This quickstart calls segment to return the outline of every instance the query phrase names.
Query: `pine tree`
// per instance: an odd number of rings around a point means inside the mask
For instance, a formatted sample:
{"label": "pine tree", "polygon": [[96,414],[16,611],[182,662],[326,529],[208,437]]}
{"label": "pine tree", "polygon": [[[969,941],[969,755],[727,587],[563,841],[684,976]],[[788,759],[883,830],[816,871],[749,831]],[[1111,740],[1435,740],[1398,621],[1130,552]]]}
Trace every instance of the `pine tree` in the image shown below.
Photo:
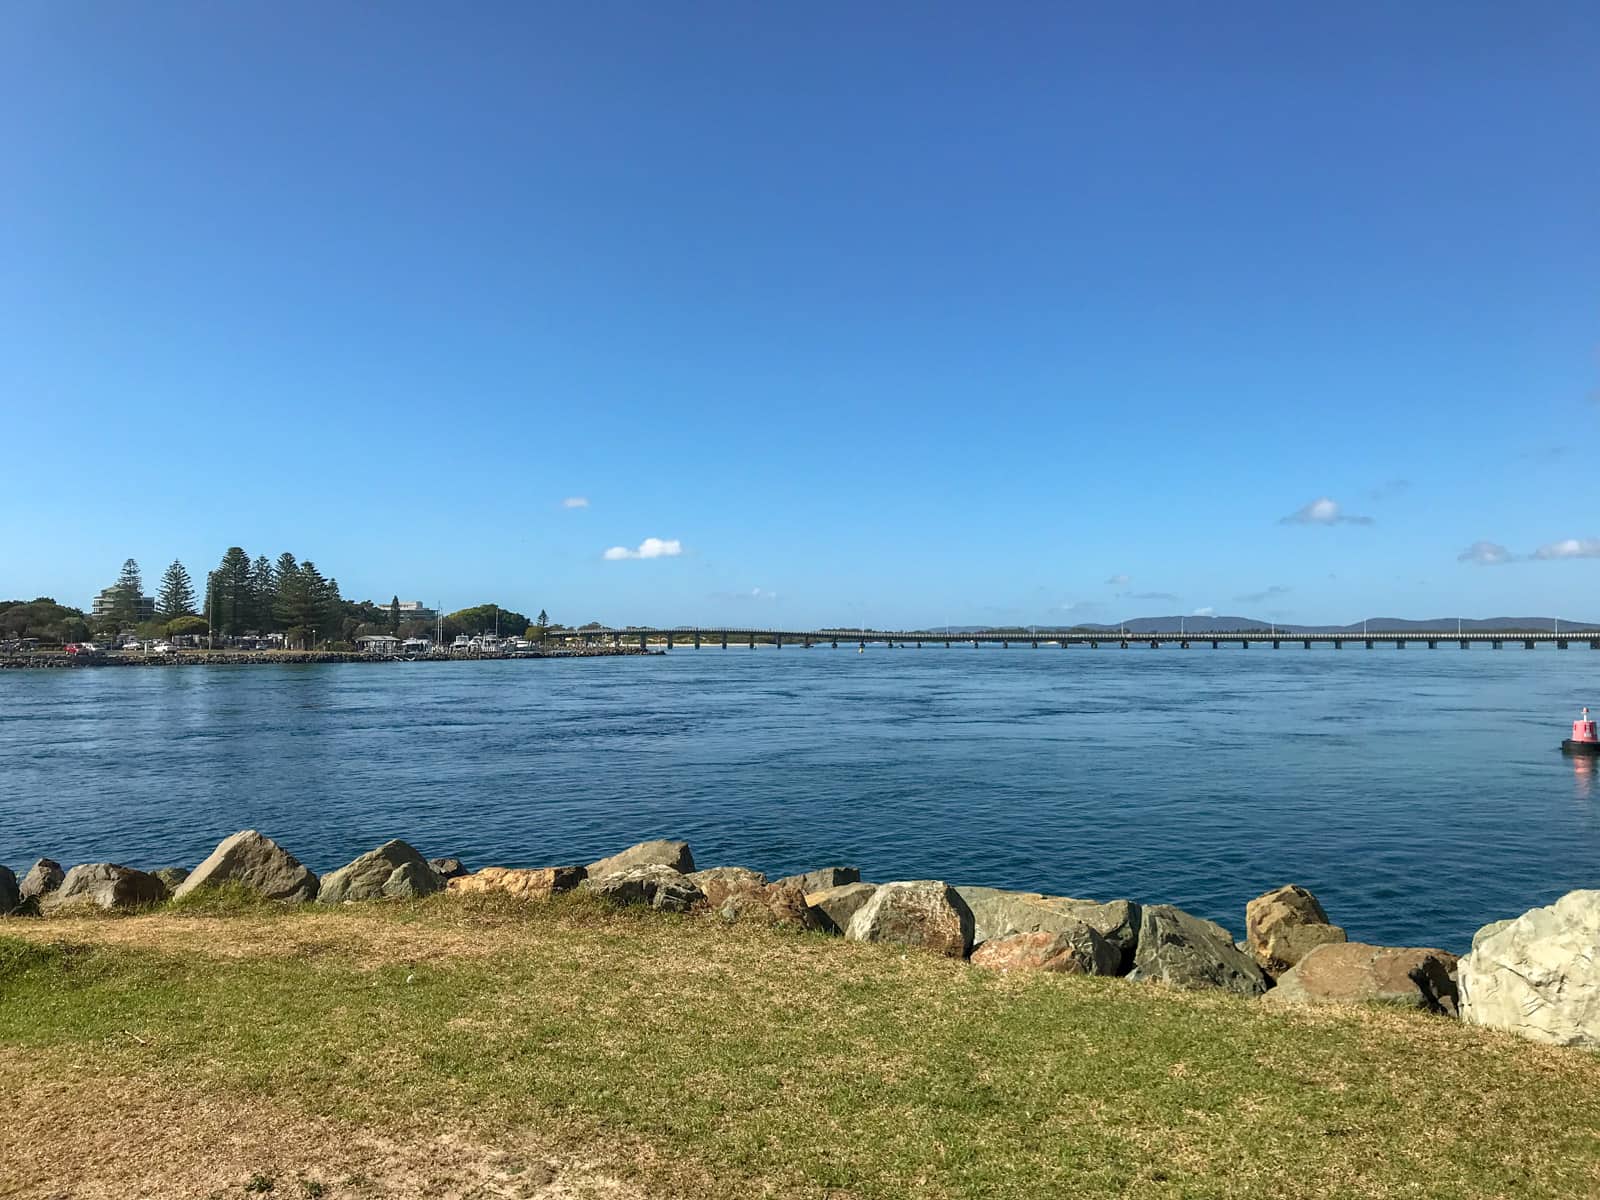
{"label": "pine tree", "polygon": [[345,635],[344,623],[345,617],[345,609],[337,578],[329,577],[322,590],[320,607],[322,636],[326,639],[342,640]]}
{"label": "pine tree", "polygon": [[538,615],[536,623],[540,640],[542,642],[546,640],[547,631],[549,623],[549,619],[546,611],[541,609]]}
{"label": "pine tree", "polygon": [[213,575],[212,589],[211,620],[217,632],[227,636],[235,636],[245,632],[255,611],[251,561],[242,548],[235,546],[227,550]]}
{"label": "pine tree", "polygon": [[158,594],[156,610],[159,619],[169,622],[179,617],[194,614],[195,590],[189,573],[180,561],[174,560],[163,575]]}
{"label": "pine tree", "polygon": [[119,632],[132,627],[138,623],[140,618],[140,602],[143,595],[142,576],[137,562],[131,558],[124,561],[117,583],[113,587],[113,600],[110,613],[111,620]]}
{"label": "pine tree", "polygon": [[388,625],[391,633],[397,633],[400,625],[400,611],[398,597],[396,594],[392,599],[388,612]]}
{"label": "pine tree", "polygon": [[251,578],[254,607],[252,624],[261,634],[270,632],[276,627],[275,614],[276,603],[274,570],[270,561],[264,554],[256,558],[251,569]]}
{"label": "pine tree", "polygon": [[277,559],[273,569],[273,622],[275,630],[286,633],[295,624],[293,596],[297,590],[299,566],[293,554],[284,551]]}

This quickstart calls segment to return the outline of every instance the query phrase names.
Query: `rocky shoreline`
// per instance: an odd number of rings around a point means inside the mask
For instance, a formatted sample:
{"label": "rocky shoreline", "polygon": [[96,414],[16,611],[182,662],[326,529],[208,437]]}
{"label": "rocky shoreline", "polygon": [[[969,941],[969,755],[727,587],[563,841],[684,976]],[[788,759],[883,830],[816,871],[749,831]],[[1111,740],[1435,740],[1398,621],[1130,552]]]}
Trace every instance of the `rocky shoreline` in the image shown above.
{"label": "rocky shoreline", "polygon": [[434,654],[412,658],[356,652],[328,651],[247,651],[177,652],[159,655],[115,654],[74,656],[58,652],[46,652],[23,655],[0,655],[0,669],[81,669],[107,667],[136,667],[225,666],[348,663],[432,663],[474,661],[501,661],[513,658],[528,659],[661,655],[665,651],[641,649],[637,645],[597,645],[568,646],[553,650],[521,652],[514,655],[468,655]]}
{"label": "rocky shoreline", "polygon": [[81,864],[66,870],[49,858],[36,861],[22,879],[0,866],[0,916],[50,918],[84,908],[137,911],[222,885],[280,902],[334,904],[429,896],[491,894],[537,902],[565,892],[586,892],[620,905],[639,905],[727,922],[760,921],[866,942],[887,943],[968,961],[974,969],[1110,976],[1243,995],[1275,1007],[1379,1002],[1505,1029],[1540,1042],[1600,1049],[1600,890],[1575,890],[1553,904],[1479,929],[1465,957],[1431,947],[1389,947],[1350,942],[1310,892],[1291,883],[1260,895],[1245,906],[1245,938],[1176,907],[1121,899],[1099,901],[926,880],[866,883],[855,866],[833,866],[773,880],[745,866],[698,869],[686,841],[650,840],[593,863],[533,868],[486,867],[470,873],[457,858],[426,859],[408,843],[395,839],[320,877],[268,837],[248,829],[228,837],[194,870],[174,867],[145,871],[113,863]]}

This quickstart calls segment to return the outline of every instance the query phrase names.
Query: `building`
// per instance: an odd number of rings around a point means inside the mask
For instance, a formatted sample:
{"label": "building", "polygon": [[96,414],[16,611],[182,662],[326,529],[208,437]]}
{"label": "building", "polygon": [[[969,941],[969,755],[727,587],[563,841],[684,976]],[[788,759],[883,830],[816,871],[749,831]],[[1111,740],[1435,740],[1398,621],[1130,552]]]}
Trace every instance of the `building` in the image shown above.
{"label": "building", "polygon": [[436,619],[436,611],[427,607],[420,601],[400,601],[398,605],[399,617],[402,623],[412,621],[430,621]]}
{"label": "building", "polygon": [[[92,600],[91,615],[95,618],[107,618],[115,611],[118,601],[118,588],[114,585],[103,590]],[[155,616],[155,599],[149,596],[140,596],[138,600],[136,622],[143,622],[153,620]]]}
{"label": "building", "polygon": [[387,635],[368,635],[356,638],[358,647],[365,653],[387,656],[392,656],[399,652],[401,644],[400,639]]}

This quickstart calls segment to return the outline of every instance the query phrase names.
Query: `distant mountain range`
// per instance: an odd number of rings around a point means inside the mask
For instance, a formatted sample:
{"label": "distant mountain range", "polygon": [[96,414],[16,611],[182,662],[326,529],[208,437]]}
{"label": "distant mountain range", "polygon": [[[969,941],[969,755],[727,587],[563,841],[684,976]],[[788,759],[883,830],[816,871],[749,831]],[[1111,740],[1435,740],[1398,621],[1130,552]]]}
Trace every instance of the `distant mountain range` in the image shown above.
{"label": "distant mountain range", "polygon": [[[1115,624],[1077,623],[1067,626],[1036,625],[1030,628],[1067,628],[1101,632],[1126,631],[1133,634],[1164,633],[1182,630],[1194,634],[1271,630],[1287,636],[1303,633],[1362,635],[1363,622],[1346,625],[1308,625],[1276,623],[1263,619],[1238,616],[1172,616],[1138,618]],[[1459,628],[1464,632],[1549,632],[1556,627],[1557,619],[1550,617],[1497,617],[1484,619],[1460,619]],[[1378,616],[1365,621],[1365,632],[1373,634],[1388,632],[1429,632],[1452,633],[1458,629],[1458,619],[1453,617],[1418,620]],[[1026,630],[1029,626],[950,626],[937,628],[929,632],[957,634],[1009,629]],[[1600,630],[1600,624],[1561,620],[1558,625],[1562,631],[1589,632]]]}

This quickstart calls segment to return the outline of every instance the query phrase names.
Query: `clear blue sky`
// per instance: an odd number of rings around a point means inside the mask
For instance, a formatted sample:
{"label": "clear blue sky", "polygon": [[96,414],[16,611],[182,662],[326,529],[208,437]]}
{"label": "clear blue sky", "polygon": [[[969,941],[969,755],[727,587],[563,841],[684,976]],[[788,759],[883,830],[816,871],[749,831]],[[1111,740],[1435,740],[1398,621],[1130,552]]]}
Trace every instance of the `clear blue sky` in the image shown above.
{"label": "clear blue sky", "polygon": [[1593,4],[1235,5],[972,5],[23,3],[0,21],[0,595],[86,602],[131,554],[152,579],[176,556],[200,578],[228,546],[314,558],[354,598],[495,601],[570,622],[852,624],[1089,620],[1211,609],[1304,621],[1452,614],[1600,616],[1600,528],[1593,459],[1600,420],[1600,9]]}

